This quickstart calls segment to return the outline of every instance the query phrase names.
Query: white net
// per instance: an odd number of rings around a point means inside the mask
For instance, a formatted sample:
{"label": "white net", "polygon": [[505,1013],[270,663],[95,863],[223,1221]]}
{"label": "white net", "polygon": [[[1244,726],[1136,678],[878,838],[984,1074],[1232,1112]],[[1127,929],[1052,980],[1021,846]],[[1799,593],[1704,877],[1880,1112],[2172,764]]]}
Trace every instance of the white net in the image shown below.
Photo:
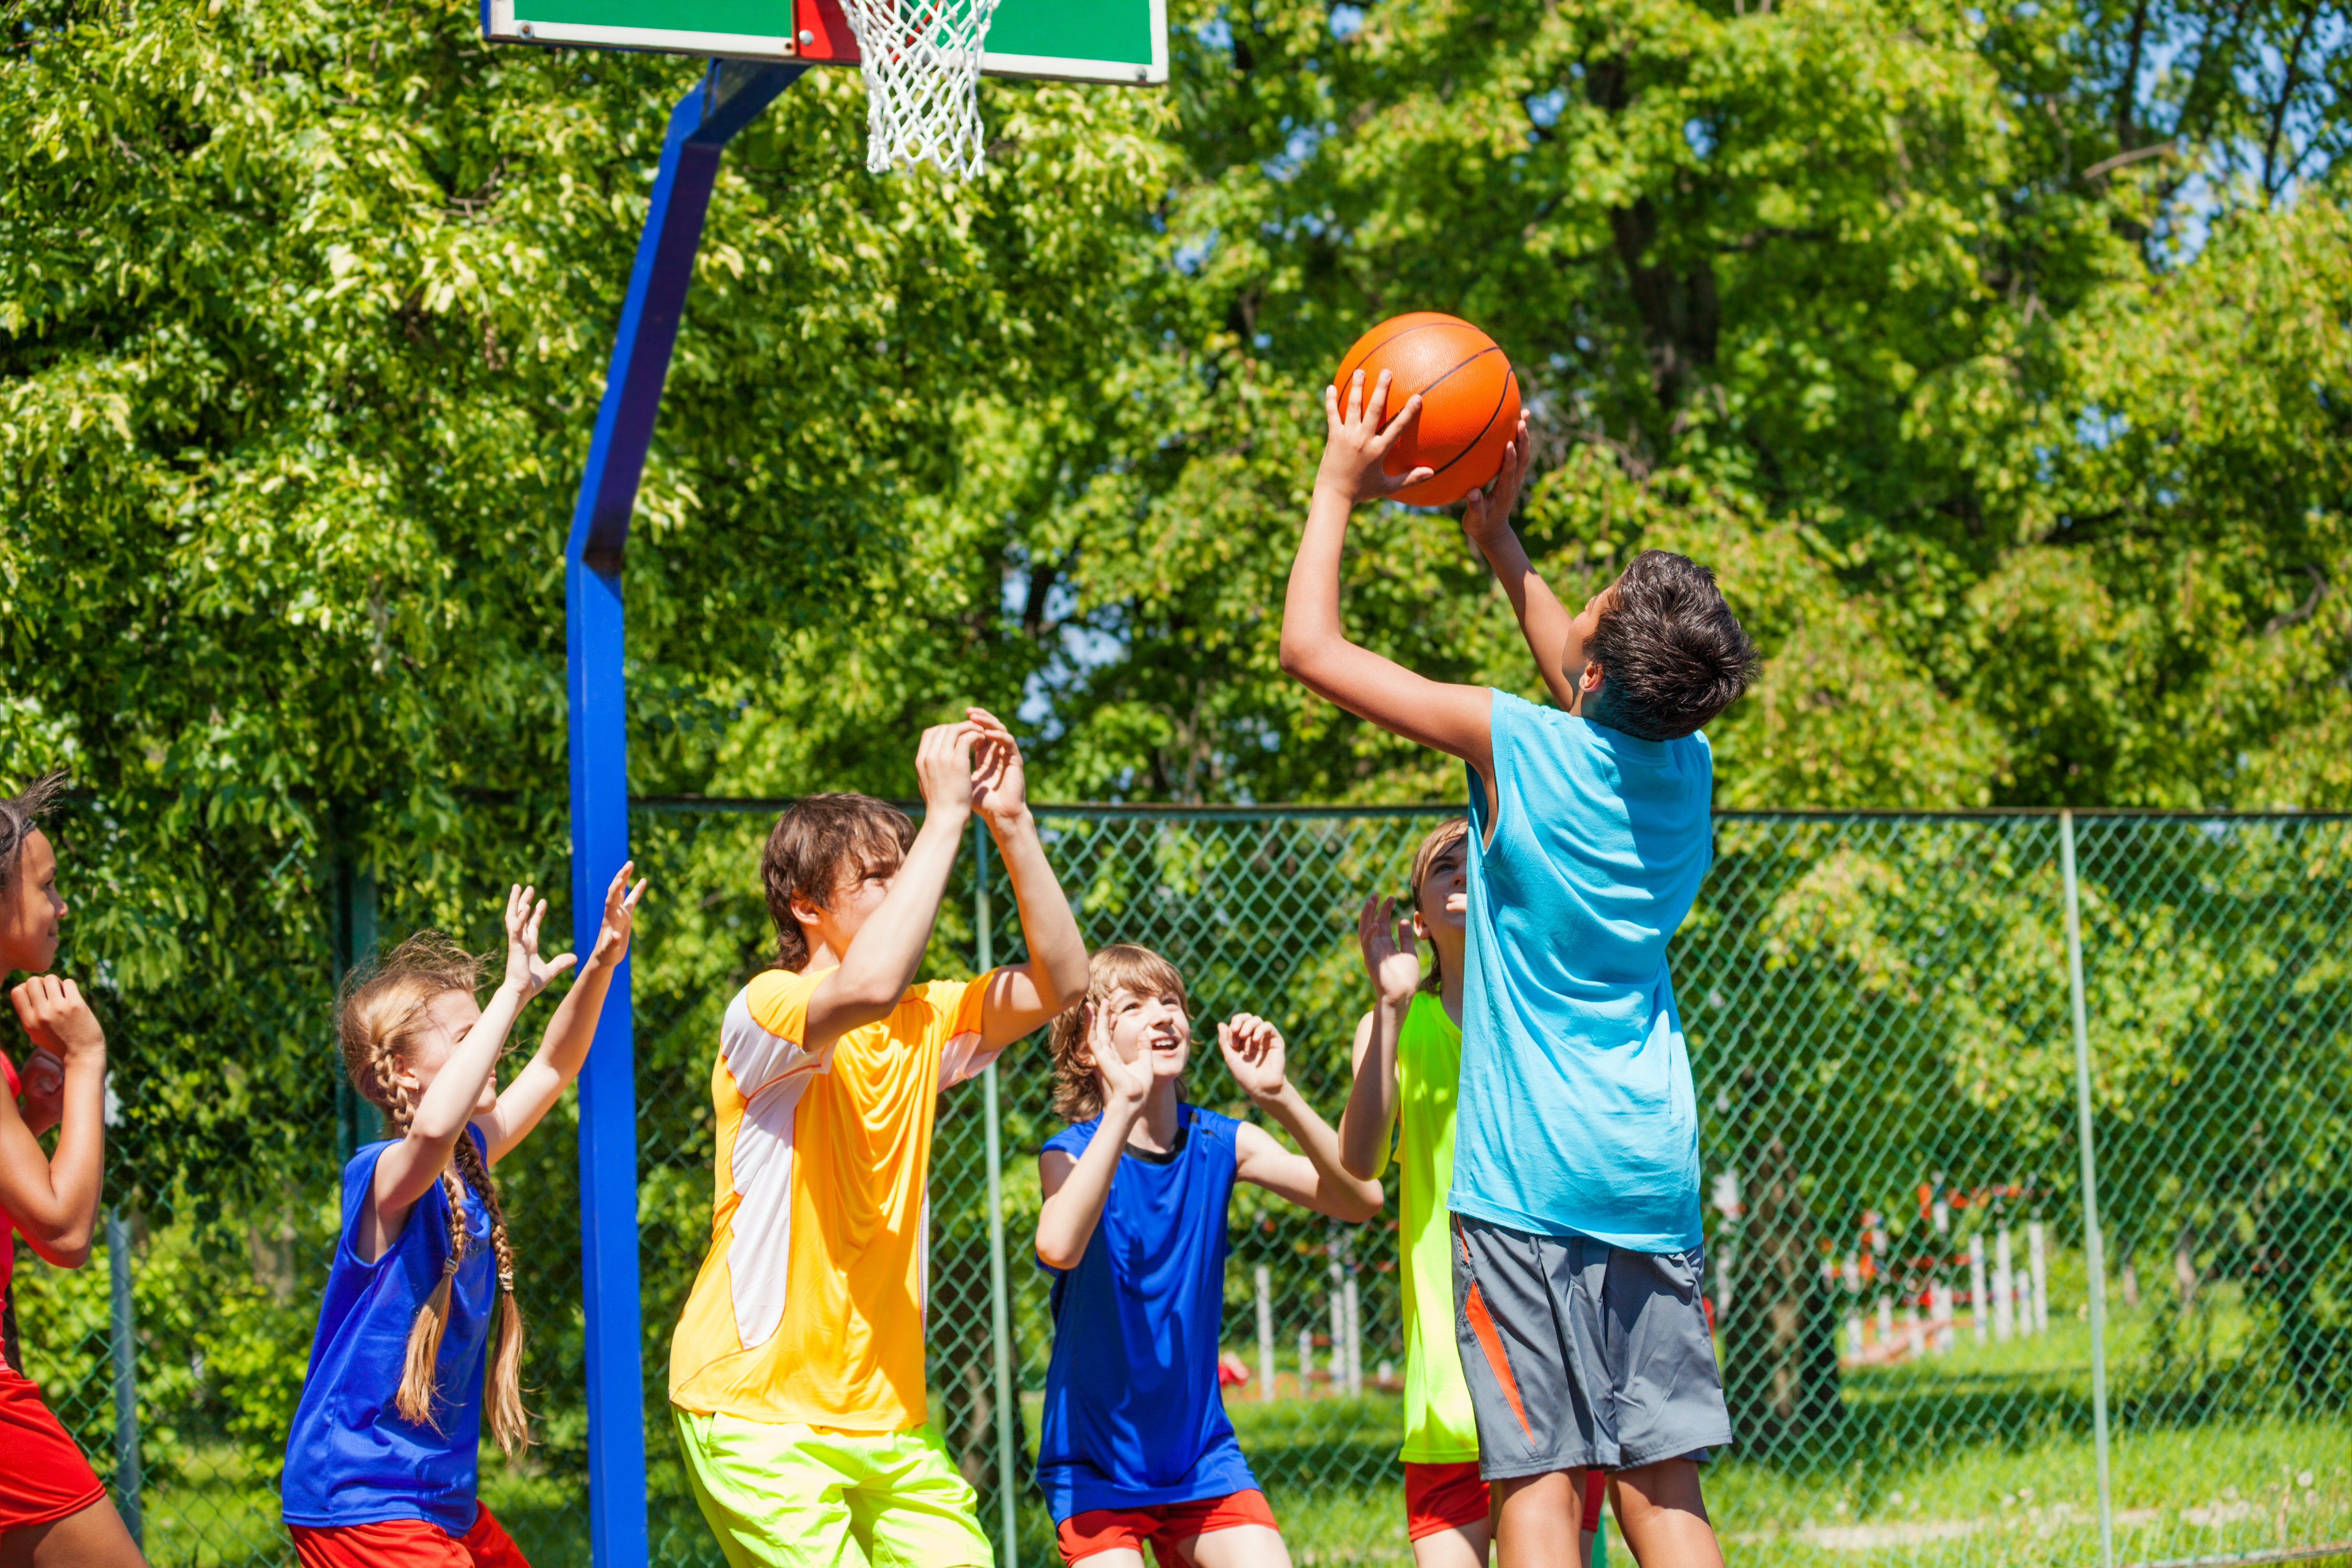
{"label": "white net", "polygon": [[930,160],[942,172],[971,179],[982,166],[983,135],[977,99],[982,42],[997,0],[845,0],[845,8],[858,45],[869,104],[868,168],[877,174]]}

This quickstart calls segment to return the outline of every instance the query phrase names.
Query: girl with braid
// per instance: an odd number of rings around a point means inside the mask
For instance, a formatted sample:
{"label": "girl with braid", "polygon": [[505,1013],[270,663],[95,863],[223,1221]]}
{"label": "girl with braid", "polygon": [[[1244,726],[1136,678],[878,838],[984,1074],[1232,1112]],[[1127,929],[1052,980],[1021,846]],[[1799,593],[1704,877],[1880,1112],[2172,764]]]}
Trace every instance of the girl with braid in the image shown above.
{"label": "girl with braid", "polygon": [[390,1138],[361,1149],[344,1170],[342,1219],[305,1385],[288,1441],[282,1512],[303,1568],[528,1568],[524,1557],[477,1497],[477,1456],[483,1425],[510,1458],[529,1441],[519,1383],[523,1335],[505,1217],[490,1168],[528,1135],[583,1068],[614,973],[625,955],[643,884],[625,864],[609,887],[595,942],[532,1059],[501,1092],[494,1070],[524,1004],[575,962],[571,953],[542,961],[537,946],[545,907],[526,886],[509,892],[505,978],[485,1009],[477,1003],[480,963],[436,932],[419,933],[347,986],[337,1016],[341,1048],[352,1081],[385,1115]]}

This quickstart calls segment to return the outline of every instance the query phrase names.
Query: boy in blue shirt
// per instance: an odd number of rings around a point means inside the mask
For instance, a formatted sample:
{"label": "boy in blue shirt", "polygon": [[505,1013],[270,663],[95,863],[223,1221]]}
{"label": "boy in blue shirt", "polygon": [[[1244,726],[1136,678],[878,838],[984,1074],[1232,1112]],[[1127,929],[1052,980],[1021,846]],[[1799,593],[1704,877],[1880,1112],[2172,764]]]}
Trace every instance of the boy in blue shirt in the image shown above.
{"label": "boy in blue shirt", "polygon": [[1699,728],[1734,702],[1752,678],[1758,656],[1705,567],[1650,550],[1572,616],[1535,574],[1507,521],[1528,465],[1524,421],[1491,495],[1471,497],[1462,523],[1500,579],[1559,709],[1538,708],[1505,692],[1432,681],[1347,640],[1339,617],[1339,559],[1352,506],[1423,481],[1429,470],[1387,476],[1382,458],[1419,412],[1413,398],[1384,426],[1388,376],[1374,384],[1326,389],[1328,439],[1288,590],[1280,650],[1284,669],[1337,706],[1467,763],[1474,832],[1453,1212],[1456,1328],[1486,1477],[1498,1498],[1501,1568],[1572,1563],[1587,1468],[1606,1469],[1622,1529],[1644,1568],[1722,1563],[1702,1499],[1696,1465],[1731,1436],[1704,1309],[1696,1100],[1664,952],[1711,860],[1711,753]]}
{"label": "boy in blue shirt", "polygon": [[1337,1134],[1286,1079],[1284,1041],[1268,1021],[1244,1014],[1217,1027],[1219,1046],[1236,1084],[1298,1142],[1294,1154],[1263,1129],[1186,1102],[1181,1089],[1192,1040],[1186,988],[1175,966],[1152,951],[1121,943],[1093,953],[1086,1005],[1052,1026],[1055,1110],[1073,1123],[1043,1148],[1036,1257],[1054,1275],[1055,1343],[1047,1378],[1037,1470],[1066,1562],[1097,1568],[1140,1568],[1147,1541],[1162,1568],[1290,1568],[1286,1550],[1223,1408],[1217,1379],[1230,1194],[1240,1180],[1342,1221],[1369,1219],[1383,1202],[1379,1183],[1352,1177],[1342,1168]]}

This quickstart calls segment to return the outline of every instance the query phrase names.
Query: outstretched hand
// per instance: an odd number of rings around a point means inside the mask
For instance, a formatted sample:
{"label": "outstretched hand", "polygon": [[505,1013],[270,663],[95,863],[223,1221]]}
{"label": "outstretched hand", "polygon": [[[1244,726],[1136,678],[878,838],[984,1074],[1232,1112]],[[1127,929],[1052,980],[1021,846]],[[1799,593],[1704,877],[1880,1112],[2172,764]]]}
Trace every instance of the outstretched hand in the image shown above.
{"label": "outstretched hand", "polygon": [[1345,493],[1349,504],[1390,495],[1433,478],[1435,470],[1423,465],[1401,476],[1390,475],[1383,467],[1389,451],[1416,422],[1422,405],[1419,395],[1408,398],[1393,418],[1382,425],[1391,384],[1391,373],[1384,370],[1368,393],[1360,369],[1352,374],[1348,387],[1326,386],[1327,447],[1316,481],[1317,488]]}
{"label": "outstretched hand", "polygon": [[1278,1098],[1286,1087],[1286,1050],[1282,1037],[1272,1023],[1255,1015],[1240,1014],[1218,1026],[1219,1044],[1230,1073],[1253,1100],[1262,1102]]}
{"label": "outstretched hand", "polygon": [[1395,918],[1394,899],[1366,897],[1360,917],[1359,942],[1365,967],[1381,1000],[1391,1004],[1409,1001],[1422,976],[1415,937],[1410,921],[1400,921]]}
{"label": "outstretched hand", "polygon": [[993,826],[1017,821],[1026,807],[1025,768],[1020,749],[1009,728],[989,711],[977,707],[967,708],[967,720],[978,741],[972,758],[971,797],[974,808]]}
{"label": "outstretched hand", "polygon": [[1506,446],[1496,476],[1488,485],[1473,490],[1466,499],[1462,521],[1463,531],[1472,543],[1482,550],[1507,531],[1530,462],[1528,418],[1522,414],[1512,441]]}
{"label": "outstretched hand", "polygon": [[1148,1055],[1131,1062],[1123,1060],[1112,1037],[1108,1015],[1099,1004],[1089,1002],[1085,1005],[1082,1027],[1098,1082],[1105,1110],[1140,1110],[1152,1087],[1153,1071]]}
{"label": "outstretched hand", "polygon": [[555,978],[572,969],[576,962],[575,955],[568,952],[542,962],[538,952],[541,926],[547,910],[545,900],[535,899],[535,889],[528,885],[511,885],[505,912],[505,927],[508,938],[507,965],[504,984],[516,992],[520,1000],[528,1001]]}
{"label": "outstretched hand", "polygon": [[609,884],[598,933],[592,951],[590,963],[604,965],[616,965],[625,957],[633,932],[634,912],[650,882],[639,879],[632,888],[628,882],[634,872],[634,861],[625,863]]}

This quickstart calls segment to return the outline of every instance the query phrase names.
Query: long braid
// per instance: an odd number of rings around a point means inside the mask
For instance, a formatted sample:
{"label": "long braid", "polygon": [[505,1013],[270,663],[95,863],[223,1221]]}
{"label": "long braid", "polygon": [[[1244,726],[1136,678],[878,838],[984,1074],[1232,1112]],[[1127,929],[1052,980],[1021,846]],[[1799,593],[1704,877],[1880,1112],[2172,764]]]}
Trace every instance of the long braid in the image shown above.
{"label": "long braid", "polygon": [[498,1186],[472,1138],[460,1136],[456,1152],[456,1165],[467,1186],[478,1194],[488,1213],[499,1300],[496,1327],[497,1345],[486,1369],[486,1413],[493,1436],[510,1458],[529,1443],[528,1415],[521,1399],[520,1371],[525,1329],[515,1289],[515,1265]]}
{"label": "long braid", "polygon": [[[467,1250],[464,1194],[471,1189],[490,1212],[501,1299],[499,1350],[492,1361],[487,1414],[502,1449],[512,1456],[529,1440],[519,1385],[523,1328],[513,1291],[513,1265],[497,1189],[471,1137],[462,1131],[440,1180],[449,1208],[449,1245],[440,1278],[413,1322],[395,1406],[405,1420],[437,1430],[437,1361],[447,1322],[454,1280]],[[338,1013],[338,1034],[347,1072],[358,1090],[384,1112],[394,1132],[404,1133],[415,1117],[414,1099],[398,1072],[431,1000],[451,991],[475,992],[479,981],[479,962],[438,933],[424,932],[401,944],[377,968],[348,984]]]}

